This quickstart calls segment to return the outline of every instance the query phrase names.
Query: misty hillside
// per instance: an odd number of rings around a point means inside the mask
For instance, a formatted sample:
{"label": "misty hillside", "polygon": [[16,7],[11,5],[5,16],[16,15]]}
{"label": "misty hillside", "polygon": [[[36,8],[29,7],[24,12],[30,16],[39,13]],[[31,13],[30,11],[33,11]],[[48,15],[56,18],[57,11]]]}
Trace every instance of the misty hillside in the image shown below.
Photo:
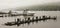
{"label": "misty hillside", "polygon": [[38,11],[60,11],[60,6],[41,6],[43,7],[39,6],[41,7],[30,8],[29,10]]}
{"label": "misty hillside", "polygon": [[[40,5],[35,6],[25,7],[25,9],[28,8],[28,10],[33,11],[60,11],[60,3],[48,3],[50,4]],[[15,9],[19,11],[21,10],[25,10],[23,9]]]}
{"label": "misty hillside", "polygon": [[[29,11],[60,11],[60,2],[58,3],[50,3],[42,5],[31,6],[20,8],[20,7],[12,9],[9,10],[12,10],[19,11],[24,10],[28,8]],[[10,9],[6,9],[3,11],[8,10]]]}

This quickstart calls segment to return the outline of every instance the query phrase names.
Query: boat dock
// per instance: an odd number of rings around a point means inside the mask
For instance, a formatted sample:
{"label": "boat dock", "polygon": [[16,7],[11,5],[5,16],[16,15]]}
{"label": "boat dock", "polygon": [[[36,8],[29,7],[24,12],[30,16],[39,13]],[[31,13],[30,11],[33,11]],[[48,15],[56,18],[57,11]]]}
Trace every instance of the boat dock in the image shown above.
{"label": "boat dock", "polygon": [[[34,22],[38,23],[38,21],[42,21],[51,20],[49,19],[53,20],[57,20],[57,17],[56,16],[52,17],[51,16],[47,17],[48,16],[42,16],[42,19],[40,15],[39,19],[37,15],[36,17],[33,17],[32,20],[29,16],[27,19],[24,19],[22,20],[18,18],[14,21],[5,23],[3,24],[7,26],[11,26],[15,25],[20,26],[22,24],[27,24],[25,23],[29,24]],[[17,20],[17,21],[16,22],[16,20]]]}

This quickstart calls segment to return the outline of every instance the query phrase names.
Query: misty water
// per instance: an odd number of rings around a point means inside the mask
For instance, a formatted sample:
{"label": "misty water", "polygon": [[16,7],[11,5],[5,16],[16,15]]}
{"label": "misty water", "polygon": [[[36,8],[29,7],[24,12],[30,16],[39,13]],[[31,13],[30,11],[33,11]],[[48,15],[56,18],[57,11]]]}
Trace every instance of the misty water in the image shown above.
{"label": "misty water", "polygon": [[24,18],[19,16],[11,17],[0,17],[0,28],[60,28],[60,11],[33,11],[35,12],[35,16],[44,16],[42,15],[51,16],[57,16],[57,20],[56,21],[52,20],[48,20],[44,22],[42,21],[37,22],[39,23],[34,22],[34,24],[30,23],[30,25],[26,24],[23,24],[18,27],[16,25],[12,26],[7,26],[3,25],[4,23],[13,21],[17,18]]}

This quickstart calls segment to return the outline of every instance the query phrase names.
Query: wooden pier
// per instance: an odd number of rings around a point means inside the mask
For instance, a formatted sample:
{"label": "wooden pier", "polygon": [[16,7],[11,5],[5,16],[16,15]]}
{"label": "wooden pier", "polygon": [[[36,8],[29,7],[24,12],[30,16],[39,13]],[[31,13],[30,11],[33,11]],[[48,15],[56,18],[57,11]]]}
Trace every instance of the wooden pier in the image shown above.
{"label": "wooden pier", "polygon": [[11,22],[4,23],[4,25],[8,26],[12,26],[15,25],[20,26],[22,24],[27,24],[25,23],[29,24],[34,22],[38,23],[38,21],[44,21],[49,19],[56,20],[58,18],[56,17],[52,17],[48,16],[50,17],[42,16],[42,19],[40,15],[39,19],[38,16],[36,17],[34,19],[34,16],[31,20],[30,17],[27,19],[25,19],[21,21],[21,19],[17,18],[17,21]]}

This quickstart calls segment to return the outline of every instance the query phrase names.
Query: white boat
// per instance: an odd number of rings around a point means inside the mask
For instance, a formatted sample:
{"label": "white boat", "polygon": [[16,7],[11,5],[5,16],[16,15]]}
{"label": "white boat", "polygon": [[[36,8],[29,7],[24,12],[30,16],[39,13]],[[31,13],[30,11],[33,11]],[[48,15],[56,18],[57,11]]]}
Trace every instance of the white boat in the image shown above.
{"label": "white boat", "polygon": [[8,13],[3,13],[1,12],[0,14],[3,14],[1,15],[6,17],[7,16],[22,16],[20,15],[25,16],[34,16],[35,13],[30,11],[25,10],[21,13],[14,12],[10,10]]}

